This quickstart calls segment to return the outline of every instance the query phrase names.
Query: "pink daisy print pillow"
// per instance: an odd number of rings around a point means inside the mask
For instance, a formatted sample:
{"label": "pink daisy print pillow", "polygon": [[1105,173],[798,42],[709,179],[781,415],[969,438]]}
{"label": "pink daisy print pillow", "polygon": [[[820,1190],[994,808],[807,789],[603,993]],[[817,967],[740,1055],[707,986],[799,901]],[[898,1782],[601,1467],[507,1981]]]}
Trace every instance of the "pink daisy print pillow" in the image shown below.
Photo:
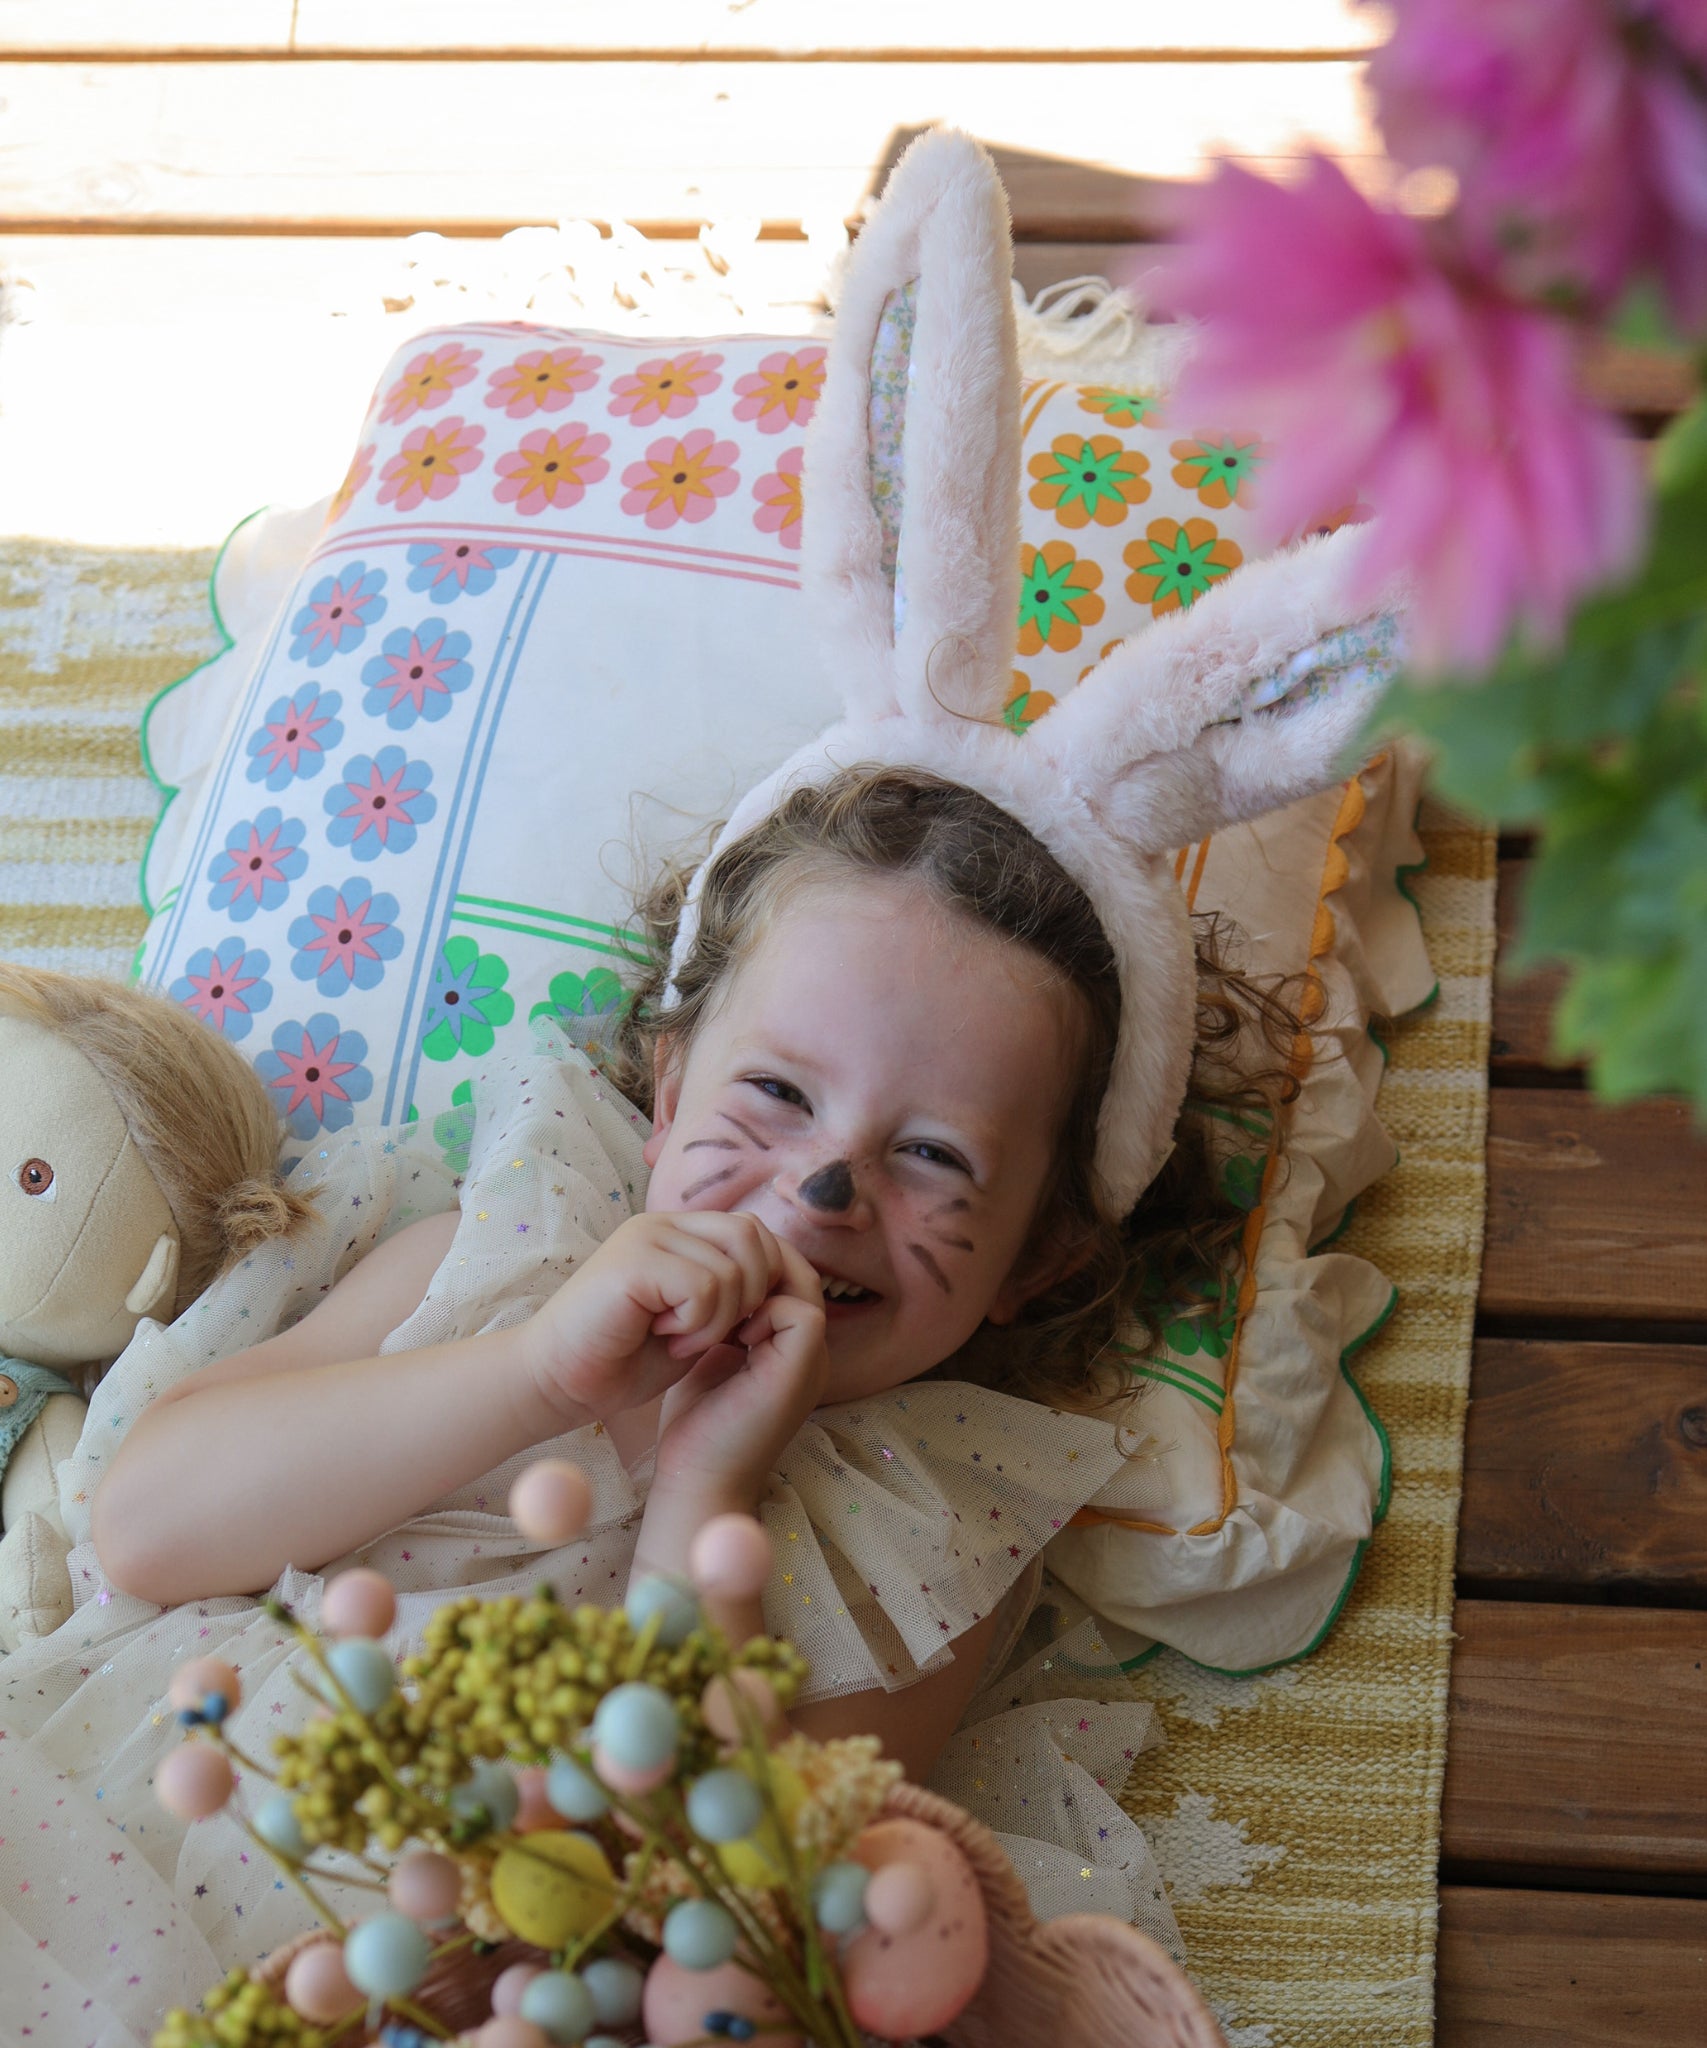
{"label": "pink daisy print pillow", "polygon": [[351,465],[282,605],[225,660],[244,664],[221,744],[196,789],[172,805],[144,879],[153,912],[139,971],[245,1048],[300,1141],[355,1121],[430,1117],[455,1155],[475,1062],[499,1044],[525,1048],[531,1023],[548,1014],[595,1051],[619,1001],[638,792],[641,829],[655,849],[714,814],[834,713],[829,687],[802,669],[798,603],[802,444],[825,378],[823,345],[761,336],[669,344],[492,323],[420,336],[399,353],[376,391]]}

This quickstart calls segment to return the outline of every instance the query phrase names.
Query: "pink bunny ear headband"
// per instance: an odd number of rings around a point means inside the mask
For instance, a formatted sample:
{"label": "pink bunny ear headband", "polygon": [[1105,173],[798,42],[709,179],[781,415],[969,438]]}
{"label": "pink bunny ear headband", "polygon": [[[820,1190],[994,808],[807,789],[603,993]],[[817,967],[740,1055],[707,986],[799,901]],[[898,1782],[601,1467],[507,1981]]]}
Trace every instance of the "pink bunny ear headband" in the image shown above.
{"label": "pink bunny ear headband", "polygon": [[1024,824],[1087,894],[1121,972],[1122,1017],[1094,1160],[1099,1199],[1110,1215],[1125,1216],[1166,1160],[1188,1081],[1196,1017],[1196,968],[1189,914],[1172,868],[1178,848],[1340,780],[1340,759],[1398,661],[1400,632],[1392,602],[1346,599],[1366,529],[1349,528],[1252,565],[1118,648],[1038,722],[1018,734],[999,722],[1017,627],[1019,584],[1020,381],[1010,285],[1011,255],[1006,200],[988,157],[968,136],[940,131],[917,140],[896,168],[849,261],[824,394],[806,442],[804,560],[818,643],[832,658],[847,715],[742,798],[692,882],[672,953],[667,1007],[694,940],[699,892],[710,860],[761,822],[786,794],[856,763],[919,767],[974,789]]}

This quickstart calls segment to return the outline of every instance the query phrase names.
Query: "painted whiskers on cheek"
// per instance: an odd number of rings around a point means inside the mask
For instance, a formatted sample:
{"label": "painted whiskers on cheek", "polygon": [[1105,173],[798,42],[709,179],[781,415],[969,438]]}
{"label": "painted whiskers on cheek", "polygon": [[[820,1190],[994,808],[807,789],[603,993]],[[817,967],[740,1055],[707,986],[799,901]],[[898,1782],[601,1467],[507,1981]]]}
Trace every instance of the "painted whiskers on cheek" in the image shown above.
{"label": "painted whiskers on cheek", "polygon": [[[740,1169],[737,1162],[707,1174],[682,1191],[681,1199],[684,1204],[692,1203],[697,1197],[735,1177]],[[688,1142],[682,1146],[682,1154],[695,1149],[711,1149],[738,1154],[747,1149],[735,1139],[724,1137],[701,1137]],[[728,1112],[722,1111],[720,1115],[738,1131],[751,1147],[763,1153],[772,1149],[751,1128]]]}
{"label": "painted whiskers on cheek", "polygon": [[[908,1249],[944,1293],[952,1294],[953,1286],[939,1262],[925,1245],[910,1241]],[[951,1235],[945,1230],[935,1229],[931,1233],[935,1243],[948,1249],[969,1253],[976,1251],[975,1242],[968,1237]],[[927,1222],[934,1224],[938,1218],[967,1211],[972,1205],[967,1198],[957,1197],[941,1205],[930,1213]]]}

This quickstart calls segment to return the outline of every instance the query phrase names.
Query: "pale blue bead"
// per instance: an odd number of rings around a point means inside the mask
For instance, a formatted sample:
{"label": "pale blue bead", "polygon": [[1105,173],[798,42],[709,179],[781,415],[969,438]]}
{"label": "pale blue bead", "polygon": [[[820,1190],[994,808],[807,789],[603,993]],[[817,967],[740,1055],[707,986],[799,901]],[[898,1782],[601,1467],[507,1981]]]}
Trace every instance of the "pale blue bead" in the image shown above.
{"label": "pale blue bead", "polygon": [[644,1982],[643,1973],[633,1964],[619,1958],[600,1958],[586,1964],[581,1971],[582,1979],[593,1999],[596,2020],[607,2026],[627,2027],[637,2020],[641,2012]]}
{"label": "pale blue bead", "polygon": [[663,1922],[663,1945],[666,1952],[681,1967],[692,1970],[710,1970],[728,1961],[735,1951],[738,1930],[733,1916],[722,1906],[710,1900],[688,1900],[673,1907]]}
{"label": "pale blue bead", "polygon": [[851,1933],[863,1923],[863,1902],[870,1875],[864,1866],[851,1862],[837,1862],[828,1865],[819,1873],[813,1884],[813,1911],[818,1924],[828,1932],[840,1935]]}
{"label": "pale blue bead", "polygon": [[691,1827],[706,1841],[719,1844],[738,1841],[752,1834],[762,1820],[763,1808],[759,1792],[751,1780],[738,1771],[726,1769],[709,1772],[695,1781],[687,1793],[686,1810]]}
{"label": "pale blue bead", "polygon": [[384,1913],[354,1927],[344,1943],[344,1966],[352,1984],[372,1998],[388,1998],[404,1995],[415,1989],[426,1975],[430,1954],[429,1938],[416,1922],[400,1914]]}
{"label": "pale blue bead", "polygon": [[253,1823],[255,1833],[274,1850],[292,1861],[301,1861],[308,1853],[307,1845],[294,1809],[293,1799],[288,1794],[276,1793],[264,1800],[255,1813]]}
{"label": "pale blue bead", "polygon": [[548,1970],[529,1981],[522,1993],[519,2005],[520,2016],[541,2027],[554,2044],[568,2044],[582,2041],[597,2016],[591,1992],[577,1975],[559,1970]]}
{"label": "pale blue bead", "polygon": [[[347,1638],[334,1643],[327,1651],[327,1665],[343,1690],[364,1714],[376,1713],[396,1691],[395,1671],[389,1654],[380,1642],[364,1638]],[[336,1695],[329,1686],[324,1688],[336,1704]]]}
{"label": "pale blue bead", "polygon": [[515,1819],[519,1808],[519,1790],[511,1773],[493,1761],[481,1761],[476,1764],[470,1778],[451,1790],[446,1804],[460,1817],[471,1818],[477,1809],[484,1808],[494,1829],[507,1829]]}
{"label": "pale blue bead", "polygon": [[582,2048],[629,2048],[629,2044],[618,2037],[610,2034],[602,2033],[588,2036]]}
{"label": "pale blue bead", "polygon": [[680,1734],[675,1704],[659,1688],[639,1681],[616,1686],[600,1703],[591,1726],[594,1740],[614,1762],[632,1771],[644,1772],[655,1769],[673,1759]]}
{"label": "pale blue bead", "polygon": [[572,1759],[560,1758],[552,1763],[548,1770],[545,1789],[547,1801],[558,1814],[577,1823],[598,1820],[609,1810],[609,1797],[595,1779]]}
{"label": "pale blue bead", "polygon": [[663,1575],[652,1575],[637,1580],[629,1591],[625,1605],[628,1619],[637,1633],[655,1614],[661,1618],[657,1640],[667,1648],[678,1648],[701,1622],[699,1606],[692,1589],[681,1581]]}

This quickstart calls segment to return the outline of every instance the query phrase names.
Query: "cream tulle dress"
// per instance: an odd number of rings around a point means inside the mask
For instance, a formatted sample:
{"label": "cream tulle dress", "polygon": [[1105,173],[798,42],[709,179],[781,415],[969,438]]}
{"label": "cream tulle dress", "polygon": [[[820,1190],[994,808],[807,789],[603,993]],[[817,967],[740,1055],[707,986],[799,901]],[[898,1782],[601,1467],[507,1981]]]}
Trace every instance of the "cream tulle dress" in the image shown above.
{"label": "cream tulle dress", "polygon": [[[306,1712],[286,1637],[254,1600],[222,1597],[163,1611],[107,1585],[89,1539],[89,1500],[136,1415],[169,1386],[297,1320],[374,1244],[410,1219],[461,1205],[460,1229],[418,1309],[382,1346],[388,1353],[520,1323],[645,1198],[644,1121],[550,1026],[535,1058],[490,1062],[476,1080],[467,1171],[456,1176],[423,1125],[346,1131],[311,1148],[296,1172],[316,1186],[320,1220],[291,1243],[266,1246],[222,1278],[170,1328],[146,1323],[97,1389],[78,1449],[59,1474],[78,1609],[60,1630],[0,1660],[0,2041],[23,2048],[130,2048],[172,2003],[193,2004],[230,1966],[252,1962],[308,1924],[306,1904],[225,1814],[185,1827],[155,1803],[151,1775],[180,1734],[165,1697],[173,1667],[190,1655],[216,1653],[239,1667],[245,1694],[230,1733],[253,1756]],[[1149,1707],[1085,1698],[1124,1689],[1096,1619],[1038,1611],[1042,1554],[1052,1536],[1122,1463],[1112,1425],[958,1383],[930,1381],[817,1413],[791,1444],[762,1509],[777,1555],[764,1606],[769,1628],[793,1637],[813,1666],[806,1698],[905,1687],[952,1656],[955,1639],[984,1614],[1003,1612],[981,1687],[931,1782],[1000,1834],[1041,1913],[1101,1909],[1135,1920],[1178,1956],[1181,1941],[1147,1842],[1116,1802],[1135,1756],[1159,1739]],[[376,1565],[400,1594],[393,1648],[412,1644],[434,1607],[455,1590],[526,1591],[545,1576],[567,1600],[617,1601],[626,1586],[650,1463],[627,1469],[597,1425],[538,1448],[574,1458],[591,1481],[595,1511],[586,1537],[555,1552],[533,1549],[503,1512],[520,1458],[337,1563]],[[323,1580],[288,1567],[272,1591],[313,1623]],[[352,1914],[372,1909],[366,1894],[343,1894]]]}

